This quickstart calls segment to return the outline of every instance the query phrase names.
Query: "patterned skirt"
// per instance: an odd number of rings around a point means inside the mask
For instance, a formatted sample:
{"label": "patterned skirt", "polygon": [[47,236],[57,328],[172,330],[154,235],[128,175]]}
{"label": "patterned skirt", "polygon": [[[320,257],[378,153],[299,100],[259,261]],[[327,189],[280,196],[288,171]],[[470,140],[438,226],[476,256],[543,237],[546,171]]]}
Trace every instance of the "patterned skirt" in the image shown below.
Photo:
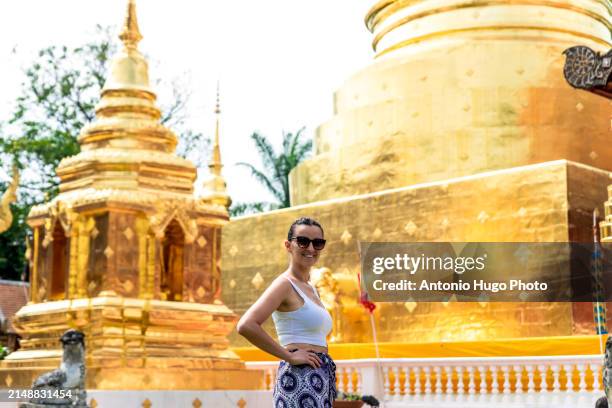
{"label": "patterned skirt", "polygon": [[336,367],[332,359],[328,354],[322,353],[316,353],[323,363],[320,368],[314,368],[309,365],[292,365],[284,361],[280,361],[273,393],[274,408],[331,408],[334,400],[337,394],[335,373]]}

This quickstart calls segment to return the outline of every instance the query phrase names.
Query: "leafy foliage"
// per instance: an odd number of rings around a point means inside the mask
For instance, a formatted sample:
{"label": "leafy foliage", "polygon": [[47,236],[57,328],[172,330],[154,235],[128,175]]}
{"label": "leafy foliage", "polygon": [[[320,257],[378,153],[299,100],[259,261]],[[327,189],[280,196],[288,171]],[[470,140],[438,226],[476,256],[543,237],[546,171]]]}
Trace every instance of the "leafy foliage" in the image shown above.
{"label": "leafy foliage", "polygon": [[[63,158],[77,154],[81,150],[77,140],[80,130],[95,117],[94,109],[105,81],[110,60],[116,51],[117,41],[110,35],[116,29],[98,27],[95,38],[80,47],[51,46],[38,51],[37,59],[24,70],[25,78],[21,85],[21,91],[15,102],[14,111],[5,124],[0,142],[0,165],[7,174],[13,158],[29,170],[22,173],[18,202],[13,206],[14,214],[13,226],[0,236],[0,278],[15,279],[22,273],[27,229],[25,221],[31,206],[52,198],[58,193],[59,180],[55,174],[55,170]],[[168,105],[160,104],[163,114],[161,121],[175,131],[179,138],[178,154],[195,161],[197,167],[202,164],[199,160],[208,157],[209,140],[200,133],[193,132],[186,127],[187,118],[185,110],[190,94],[178,80],[163,84],[158,80],[153,83],[154,88],[170,96]],[[0,193],[6,187],[0,184]]]}
{"label": "leafy foliage", "polygon": [[308,157],[312,150],[313,144],[311,139],[303,140],[304,127],[294,133],[283,133],[282,150],[278,153],[266,137],[255,132],[251,136],[264,169],[259,169],[253,164],[242,162],[237,164],[246,167],[251,171],[251,175],[267,189],[277,201],[273,203],[262,202],[246,203],[237,203],[230,208],[230,215],[235,216],[251,212],[258,212],[281,208],[290,207],[289,173],[301,162]]}
{"label": "leafy foliage", "polygon": [[9,352],[8,348],[4,346],[0,346],[0,360],[4,359],[9,353]]}
{"label": "leafy foliage", "polygon": [[379,407],[380,403],[374,396],[366,395],[362,395],[354,393],[344,393],[340,392],[336,397],[336,400],[349,401],[362,401],[366,404],[373,407]]}

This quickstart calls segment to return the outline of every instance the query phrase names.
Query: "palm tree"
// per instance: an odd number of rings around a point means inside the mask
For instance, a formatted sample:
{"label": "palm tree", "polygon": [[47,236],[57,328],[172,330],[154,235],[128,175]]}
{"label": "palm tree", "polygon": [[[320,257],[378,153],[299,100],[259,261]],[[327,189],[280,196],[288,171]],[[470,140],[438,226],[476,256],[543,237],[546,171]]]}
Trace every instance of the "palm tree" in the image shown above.
{"label": "palm tree", "polygon": [[311,139],[303,140],[304,127],[293,133],[287,133],[283,132],[282,151],[278,154],[268,139],[264,136],[254,132],[251,136],[263,165],[263,171],[249,163],[241,162],[236,164],[249,168],[252,174],[277,200],[273,203],[260,202],[248,203],[237,203],[229,209],[232,216],[240,215],[249,212],[258,212],[290,206],[289,173],[294,168],[310,154],[313,144]]}

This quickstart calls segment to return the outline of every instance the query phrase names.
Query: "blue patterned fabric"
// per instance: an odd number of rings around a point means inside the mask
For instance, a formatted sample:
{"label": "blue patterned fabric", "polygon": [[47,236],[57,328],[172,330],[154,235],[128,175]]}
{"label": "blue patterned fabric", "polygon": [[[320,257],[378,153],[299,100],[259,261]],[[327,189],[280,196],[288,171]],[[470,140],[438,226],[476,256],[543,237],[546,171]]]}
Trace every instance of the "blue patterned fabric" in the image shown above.
{"label": "blue patterned fabric", "polygon": [[309,365],[291,365],[285,361],[281,361],[278,369],[276,381],[273,393],[274,408],[331,408],[334,400],[337,395],[335,373],[336,367],[333,361],[329,355],[324,353],[316,353],[323,363],[320,368],[314,368]]}

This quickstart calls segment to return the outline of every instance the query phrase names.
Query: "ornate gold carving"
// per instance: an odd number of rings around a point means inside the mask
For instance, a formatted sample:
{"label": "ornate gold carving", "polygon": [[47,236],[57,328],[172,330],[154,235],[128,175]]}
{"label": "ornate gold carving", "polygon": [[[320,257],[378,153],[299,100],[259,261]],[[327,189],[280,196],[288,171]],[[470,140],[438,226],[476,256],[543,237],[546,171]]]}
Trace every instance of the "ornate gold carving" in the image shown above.
{"label": "ornate gold carving", "polygon": [[4,232],[12,225],[13,217],[12,213],[10,209],[10,204],[16,201],[17,198],[16,193],[19,183],[19,179],[20,177],[18,167],[15,165],[13,165],[13,173],[12,180],[7,189],[3,194],[0,200],[0,233]]}
{"label": "ornate gold carving", "polygon": [[95,239],[99,234],[99,230],[95,227],[94,227],[91,232],[90,235],[92,239]]}
{"label": "ornate gold carving", "polygon": [[11,375],[9,373],[5,378],[5,384],[10,388],[13,383],[13,379]]}
{"label": "ornate gold carving", "polygon": [[348,245],[350,242],[352,238],[352,236],[348,230],[344,230],[344,231],[341,236],[340,239],[344,244],[344,245]]}
{"label": "ornate gold carving", "polygon": [[122,286],[126,293],[127,294],[129,295],[132,291],[134,289],[134,285],[131,280],[128,279],[122,283]]}
{"label": "ornate gold carving", "polygon": [[43,284],[38,288],[37,295],[38,302],[39,301],[43,301],[45,298],[47,289],[46,291],[47,282],[46,279],[43,278],[41,283]]}
{"label": "ornate gold carving", "polygon": [[206,293],[205,289],[201,286],[199,286],[196,292],[196,293],[200,298],[204,297],[204,296]]}
{"label": "ornate gold carving", "polygon": [[335,342],[340,341],[342,337],[341,322],[341,316],[343,308],[341,300],[341,292],[339,283],[329,268],[325,267],[311,269],[311,278],[318,291],[321,300],[326,309],[331,313],[333,323],[332,336],[331,340]]}
{"label": "ornate gold carving", "polygon": [[372,236],[374,239],[379,239],[382,235],[382,230],[381,232],[380,228],[376,228],[373,233]]}
{"label": "ornate gold carving", "polygon": [[202,406],[202,402],[197,398],[193,401],[192,406],[194,408],[201,408]]}
{"label": "ornate gold carving", "polygon": [[103,252],[106,257],[107,258],[109,259],[114,256],[114,252],[112,248],[109,246],[107,246]]}
{"label": "ornate gold carving", "polygon": [[407,223],[406,223],[404,227],[404,231],[410,235],[412,235],[416,232],[418,228],[415,223],[412,220]]}
{"label": "ornate gold carving", "polygon": [[229,253],[233,258],[238,252],[238,248],[234,245],[233,244],[229,251]]}
{"label": "ornate gold carving", "polygon": [[444,218],[441,223],[441,227],[444,229],[448,228],[450,224],[449,220],[447,219],[449,218]]}
{"label": "ornate gold carving", "polygon": [[134,235],[134,233],[130,227],[126,227],[123,232],[123,234],[128,241],[131,241]]}
{"label": "ornate gold carving", "polygon": [[213,299],[219,299],[221,294],[221,287],[220,264],[221,260],[220,253],[220,248],[218,248],[219,241],[218,236],[219,232],[217,228],[213,228],[212,233],[211,273]]}
{"label": "ornate gold carving", "polygon": [[259,290],[262,286],[264,282],[264,280],[262,276],[258,271],[254,276],[251,281],[251,283],[255,289]]}
{"label": "ornate gold carving", "polygon": [[148,254],[147,259],[147,278],[146,280],[147,284],[145,293],[145,297],[149,299],[154,298],[155,269],[156,247],[156,242],[155,238],[151,233],[147,237],[147,250]]}
{"label": "ornate gold carving", "polygon": [[172,220],[176,220],[181,227],[185,236],[185,243],[189,244],[194,242],[195,238],[197,235],[197,224],[195,220],[189,217],[181,202],[163,201],[156,207],[156,213],[149,217],[149,222],[153,232],[158,239],[162,239],[165,233],[166,228]]}
{"label": "ornate gold carving", "polygon": [[417,307],[417,303],[413,301],[408,301],[404,303],[404,306],[409,313],[412,313],[416,308]]}
{"label": "ornate gold carving", "polygon": [[232,278],[229,282],[229,287],[232,289],[236,287],[236,281],[233,279]]}
{"label": "ornate gold carving", "polygon": [[34,250],[32,266],[32,273],[30,279],[31,284],[30,291],[30,297],[32,302],[36,302],[39,301],[38,292],[38,288],[39,266],[38,268],[40,252],[39,254],[40,236],[40,227],[34,227],[33,236],[33,240]]}
{"label": "ornate gold carving", "polygon": [[196,241],[198,245],[202,248],[207,244],[207,242],[206,238],[202,235]]}
{"label": "ornate gold carving", "polygon": [[148,398],[144,400],[142,404],[142,408],[151,408],[152,404],[150,400]]}
{"label": "ornate gold carving", "polygon": [[93,397],[90,402],[90,408],[98,408],[98,404],[96,400]]}
{"label": "ornate gold carving", "polygon": [[242,398],[238,401],[237,405],[239,408],[243,408],[247,405],[246,401]]}
{"label": "ornate gold carving", "polygon": [[490,217],[487,213],[487,212],[483,210],[483,211],[480,212],[477,218],[477,220],[481,223],[485,223]]}
{"label": "ornate gold carving", "polygon": [[90,252],[91,232],[95,227],[95,220],[91,217],[86,217],[78,226],[78,245],[77,252],[78,250],[77,261],[77,293],[79,297],[86,297],[87,287],[87,277],[89,256]]}
{"label": "ornate gold carving", "polygon": [[[79,242],[79,226],[73,227],[71,224],[70,235],[69,263],[68,274],[68,297],[72,299],[76,297],[78,289],[77,286],[78,262],[79,256],[78,250]],[[75,223],[80,223],[82,220],[74,220]],[[52,231],[51,233],[47,235],[52,235]]]}
{"label": "ornate gold carving", "polygon": [[[136,233],[138,240],[138,280],[140,289],[139,290],[139,297],[146,298],[148,285],[147,278],[147,243],[149,226],[147,220],[143,218],[137,218],[135,222]],[[129,227],[124,230],[124,236],[127,230],[129,230],[131,236],[131,230]],[[131,237],[127,239],[131,241]]]}

